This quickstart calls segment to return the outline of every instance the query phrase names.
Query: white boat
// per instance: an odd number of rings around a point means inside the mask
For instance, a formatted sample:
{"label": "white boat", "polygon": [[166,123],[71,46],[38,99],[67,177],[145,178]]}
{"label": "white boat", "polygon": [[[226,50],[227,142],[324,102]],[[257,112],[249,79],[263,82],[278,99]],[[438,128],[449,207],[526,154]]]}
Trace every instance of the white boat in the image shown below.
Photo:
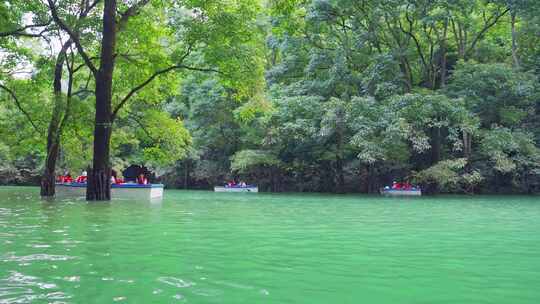
{"label": "white boat", "polygon": [[385,196],[421,196],[422,194],[421,189],[411,189],[407,190],[395,189],[384,189],[384,188],[380,190],[380,193]]}
{"label": "white boat", "polygon": [[248,192],[257,193],[258,191],[258,187],[249,185],[247,186],[215,186],[214,188],[214,192]]}
{"label": "white boat", "polygon": [[[111,195],[113,199],[131,199],[135,200],[158,199],[163,197],[164,184],[131,184],[127,183],[125,184],[111,184]],[[56,196],[61,198],[66,197],[86,197],[86,183],[56,183]]]}

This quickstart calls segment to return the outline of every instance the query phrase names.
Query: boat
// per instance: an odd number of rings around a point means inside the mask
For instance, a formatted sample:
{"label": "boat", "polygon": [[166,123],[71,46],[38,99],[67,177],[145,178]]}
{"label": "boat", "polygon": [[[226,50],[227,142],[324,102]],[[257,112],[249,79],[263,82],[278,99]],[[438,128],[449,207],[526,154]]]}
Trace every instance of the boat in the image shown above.
{"label": "boat", "polygon": [[422,194],[421,189],[419,188],[405,189],[390,189],[382,188],[381,190],[380,188],[380,193],[385,196],[421,196]]}
{"label": "boat", "polygon": [[[132,199],[136,200],[147,199],[158,199],[163,197],[164,184],[143,184],[125,183],[123,184],[111,184],[111,195],[113,199]],[[56,183],[56,197],[86,197],[86,183],[81,183],[73,182],[71,183]]]}
{"label": "boat", "polygon": [[214,192],[246,192],[257,193],[258,191],[258,186],[248,185],[246,186],[215,186],[214,188]]}

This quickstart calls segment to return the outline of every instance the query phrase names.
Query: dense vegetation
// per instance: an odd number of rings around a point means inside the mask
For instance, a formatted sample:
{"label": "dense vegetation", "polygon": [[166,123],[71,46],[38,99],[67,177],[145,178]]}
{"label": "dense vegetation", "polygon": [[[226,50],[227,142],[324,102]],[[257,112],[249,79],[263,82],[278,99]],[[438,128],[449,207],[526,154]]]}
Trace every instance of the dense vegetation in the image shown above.
{"label": "dense vegetation", "polygon": [[487,193],[491,192],[540,193],[540,2],[533,0],[209,0],[125,0],[9,0],[0,2],[0,153],[3,175],[40,172],[43,192],[54,175],[69,169],[74,173],[88,167],[106,174],[110,166],[118,171],[131,163],[142,163],[157,171],[165,183],[172,187],[205,188],[235,178],[258,184],[267,191],[373,192],[396,179],[418,183],[431,192]]}

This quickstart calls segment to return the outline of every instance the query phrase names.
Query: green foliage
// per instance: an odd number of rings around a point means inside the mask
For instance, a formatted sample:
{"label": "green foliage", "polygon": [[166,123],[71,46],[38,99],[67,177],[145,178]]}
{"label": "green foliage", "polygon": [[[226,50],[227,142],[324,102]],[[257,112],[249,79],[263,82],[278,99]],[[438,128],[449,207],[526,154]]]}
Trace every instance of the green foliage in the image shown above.
{"label": "green foliage", "polygon": [[275,166],[280,166],[280,161],[276,157],[276,156],[267,151],[255,150],[241,150],[234,154],[231,158],[231,170],[236,171],[241,173],[245,173],[252,169],[256,167]]}
{"label": "green foliage", "polygon": [[188,148],[191,144],[191,137],[188,131],[184,126],[181,120],[170,118],[167,113],[156,111],[147,111],[143,117],[143,120],[148,123],[146,127],[141,126],[141,130],[147,135],[147,139],[142,141],[142,146],[144,161],[151,165],[163,167],[171,165],[186,156]]}
{"label": "green foliage", "polygon": [[472,112],[480,117],[484,126],[490,126],[496,124],[507,126],[519,125],[530,113],[533,109],[535,100],[538,98],[538,82],[535,76],[529,73],[514,70],[509,66],[502,64],[477,64],[469,62],[465,63],[461,62],[458,66],[447,89],[449,96],[458,96],[465,99],[467,106]]}
{"label": "green foliage", "polygon": [[461,180],[461,177],[459,172],[463,170],[467,162],[467,160],[463,158],[458,159],[448,160],[442,161],[427,169],[419,172],[415,175],[415,179],[418,183],[422,183],[426,184],[433,183],[437,184],[442,191],[448,191],[455,190],[458,186]]}
{"label": "green foliage", "polygon": [[478,186],[480,184],[485,180],[481,173],[477,170],[468,171],[465,169],[468,161],[464,158],[460,158],[458,159],[450,159],[441,161],[429,168],[413,174],[413,178],[418,184],[427,185],[429,190],[431,184],[432,185],[436,186],[439,191],[448,192],[460,192],[473,193]]}
{"label": "green foliage", "polygon": [[504,174],[521,174],[528,170],[532,170],[540,168],[540,150],[536,145],[531,135],[520,130],[513,131],[507,128],[501,127],[497,127],[485,132],[481,142],[481,148],[483,153],[488,156],[493,164],[494,170]]}

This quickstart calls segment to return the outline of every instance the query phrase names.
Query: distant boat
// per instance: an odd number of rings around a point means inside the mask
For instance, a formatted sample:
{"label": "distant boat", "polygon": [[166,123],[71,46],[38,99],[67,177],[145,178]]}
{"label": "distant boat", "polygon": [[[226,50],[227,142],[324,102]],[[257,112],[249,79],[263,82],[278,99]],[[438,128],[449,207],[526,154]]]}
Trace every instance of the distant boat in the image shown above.
{"label": "distant boat", "polygon": [[215,186],[214,188],[214,192],[246,192],[257,193],[258,191],[258,186],[248,185],[246,186]]}
{"label": "distant boat", "polygon": [[390,189],[382,188],[381,190],[380,188],[380,193],[385,196],[421,196],[422,194],[421,189],[417,188],[410,189],[404,190],[406,189]]}
{"label": "distant boat", "polygon": [[[111,184],[111,194],[112,198],[129,199],[139,200],[142,199],[158,199],[163,197],[164,184],[136,184],[126,183],[124,184]],[[86,194],[86,183],[56,183],[56,193],[57,197],[84,197]]]}

